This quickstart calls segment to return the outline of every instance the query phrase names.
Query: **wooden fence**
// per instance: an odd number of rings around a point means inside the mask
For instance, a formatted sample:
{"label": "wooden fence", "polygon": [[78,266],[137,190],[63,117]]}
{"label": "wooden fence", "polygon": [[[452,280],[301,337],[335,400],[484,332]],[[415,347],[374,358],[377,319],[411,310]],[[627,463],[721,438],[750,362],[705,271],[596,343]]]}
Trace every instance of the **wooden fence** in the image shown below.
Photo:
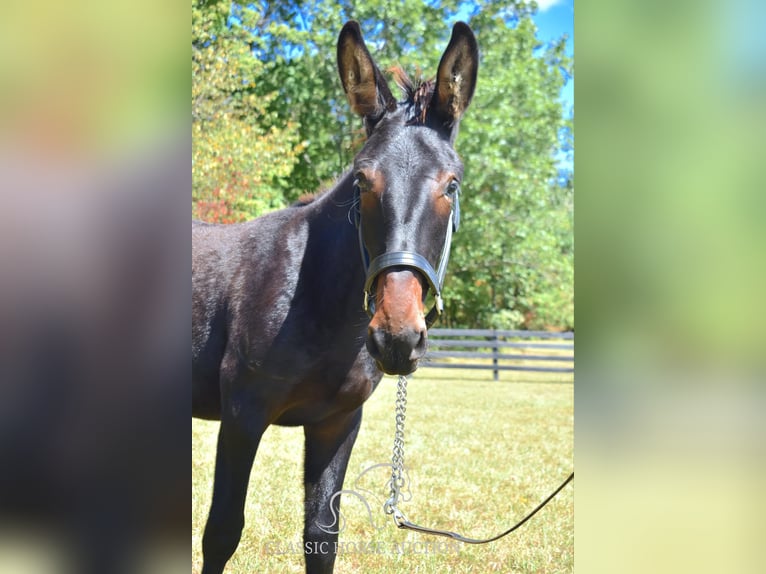
{"label": "wooden fence", "polygon": [[[428,334],[429,338],[429,350],[420,368],[492,369],[494,376],[494,380],[498,380],[499,370],[542,372],[549,373],[572,373],[574,369],[574,332],[564,332],[492,330],[468,329],[431,329]],[[462,359],[481,359],[483,362],[467,362]],[[461,359],[447,362],[442,359]]]}

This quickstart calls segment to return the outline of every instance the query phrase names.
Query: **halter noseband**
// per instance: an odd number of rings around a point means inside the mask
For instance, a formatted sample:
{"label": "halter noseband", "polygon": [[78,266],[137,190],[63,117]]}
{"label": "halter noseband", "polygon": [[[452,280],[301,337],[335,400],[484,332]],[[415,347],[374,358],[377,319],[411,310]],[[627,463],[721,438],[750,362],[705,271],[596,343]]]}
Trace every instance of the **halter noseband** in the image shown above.
{"label": "halter noseband", "polygon": [[363,240],[359,188],[355,184],[354,189],[354,208],[355,212],[354,221],[358,231],[358,237],[363,266],[366,273],[366,279],[363,292],[364,296],[363,308],[371,318],[375,313],[375,304],[372,288],[377,277],[383,271],[392,267],[407,267],[419,271],[426,279],[434,294],[434,306],[430,309],[425,318],[427,328],[431,327],[443,311],[443,301],[441,293],[449,259],[452,238],[452,234],[458,230],[460,221],[459,190],[454,193],[445,240],[436,271],[426,258],[416,252],[408,251],[398,251],[386,252],[378,256],[371,261]]}

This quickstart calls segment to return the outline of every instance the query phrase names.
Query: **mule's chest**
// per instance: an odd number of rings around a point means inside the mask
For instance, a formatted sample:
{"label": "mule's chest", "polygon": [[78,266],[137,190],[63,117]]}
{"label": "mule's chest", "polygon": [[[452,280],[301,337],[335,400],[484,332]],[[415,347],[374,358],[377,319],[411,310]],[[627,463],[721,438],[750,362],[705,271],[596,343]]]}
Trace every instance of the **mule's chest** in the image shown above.
{"label": "mule's chest", "polygon": [[312,424],[342,413],[350,413],[357,409],[371,396],[383,375],[375,367],[366,352],[359,355],[344,376],[330,366],[325,369],[319,369],[292,383],[282,406],[281,413],[274,424],[289,426]]}

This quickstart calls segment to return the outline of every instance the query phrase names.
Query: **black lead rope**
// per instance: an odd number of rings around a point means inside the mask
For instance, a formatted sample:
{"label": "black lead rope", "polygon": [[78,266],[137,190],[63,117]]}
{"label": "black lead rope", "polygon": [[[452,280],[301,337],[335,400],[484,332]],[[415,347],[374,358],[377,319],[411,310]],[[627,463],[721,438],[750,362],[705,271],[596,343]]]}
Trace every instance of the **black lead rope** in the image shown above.
{"label": "black lead rope", "polygon": [[534,509],[516,524],[504,532],[493,537],[485,539],[477,539],[466,537],[454,532],[450,531],[434,529],[418,525],[411,522],[397,509],[393,513],[394,520],[398,528],[409,530],[425,534],[447,537],[463,543],[472,544],[483,544],[495,541],[513,532],[523,525],[545,506],[568,484],[574,479],[574,473],[573,471],[563,483]]}
{"label": "black lead rope", "polygon": [[400,375],[398,379],[396,401],[395,431],[391,465],[392,471],[390,483],[390,496],[383,506],[384,512],[391,515],[398,528],[410,530],[424,534],[447,537],[457,541],[469,544],[483,544],[495,541],[511,533],[523,525],[545,506],[568,484],[574,479],[574,472],[571,473],[565,481],[533,510],[513,526],[501,534],[485,539],[476,539],[463,536],[455,532],[424,527],[409,521],[398,507],[401,492],[405,484],[404,471],[404,431],[406,415],[407,397],[407,377]]}

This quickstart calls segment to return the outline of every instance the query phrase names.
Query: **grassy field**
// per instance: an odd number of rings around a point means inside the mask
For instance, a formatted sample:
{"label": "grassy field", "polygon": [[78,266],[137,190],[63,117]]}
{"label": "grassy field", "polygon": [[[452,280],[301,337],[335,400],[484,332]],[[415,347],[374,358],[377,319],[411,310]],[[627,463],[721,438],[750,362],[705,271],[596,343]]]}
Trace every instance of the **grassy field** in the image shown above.
{"label": "grassy field", "polygon": [[[454,370],[422,369],[410,379],[405,438],[405,460],[411,483],[412,500],[399,506],[412,522],[479,538],[488,537],[507,529],[550,493],[573,469],[573,386],[569,374],[543,382],[524,373],[502,373],[500,382],[491,381],[491,372]],[[442,574],[446,572],[565,573],[574,571],[573,490],[571,485],[522,528],[510,536],[488,545],[472,546],[398,530],[381,511],[389,469],[381,468],[368,472],[355,484],[358,475],[373,465],[390,462],[396,380],[386,376],[366,406],[363,425],[351,459],[344,488],[363,493],[373,512],[372,522],[364,505],[354,496],[344,495],[342,506],[347,523],[340,535],[343,550],[336,562],[336,573],[408,572]],[[242,542],[227,568],[227,573],[303,573],[301,548],[302,516],[302,429],[271,427],[263,438],[251,477]],[[192,507],[193,573],[201,572],[201,539],[211,497],[217,423],[192,421],[193,494]]]}

